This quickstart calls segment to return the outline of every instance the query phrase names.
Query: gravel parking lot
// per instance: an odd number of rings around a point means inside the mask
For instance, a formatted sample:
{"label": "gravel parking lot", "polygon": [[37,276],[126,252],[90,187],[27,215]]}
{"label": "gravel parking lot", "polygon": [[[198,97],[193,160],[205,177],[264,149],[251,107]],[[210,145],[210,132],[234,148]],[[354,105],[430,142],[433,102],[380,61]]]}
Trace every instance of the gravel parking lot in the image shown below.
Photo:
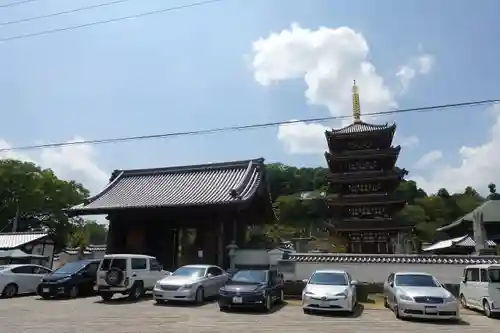
{"label": "gravel parking lot", "polygon": [[70,300],[42,300],[36,296],[0,299],[0,320],[2,332],[17,333],[34,332],[38,333],[89,332],[123,333],[128,332],[140,333],[159,332],[269,332],[331,332],[334,327],[335,332],[350,333],[367,331],[374,332],[419,332],[423,330],[427,333],[464,332],[488,332],[498,328],[499,321],[472,314],[463,315],[464,322],[460,324],[452,323],[439,323],[416,321],[398,321],[389,310],[367,310],[351,317],[337,315],[333,316],[304,315],[299,305],[285,305],[269,314],[263,314],[256,312],[243,312],[221,313],[213,302],[200,306],[174,305],[156,306],[150,298],[133,304],[123,300],[114,300],[108,303],[102,303],[98,297],[85,298]]}

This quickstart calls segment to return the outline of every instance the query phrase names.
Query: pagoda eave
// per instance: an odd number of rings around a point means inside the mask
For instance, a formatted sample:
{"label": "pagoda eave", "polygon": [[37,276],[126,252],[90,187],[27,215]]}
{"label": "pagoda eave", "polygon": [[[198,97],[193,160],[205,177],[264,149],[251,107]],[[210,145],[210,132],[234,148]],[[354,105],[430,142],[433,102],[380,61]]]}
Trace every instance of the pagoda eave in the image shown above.
{"label": "pagoda eave", "polygon": [[328,153],[333,157],[350,157],[354,158],[360,156],[380,156],[378,155],[387,156],[392,156],[392,155],[396,156],[401,152],[401,148],[398,144],[398,146],[386,148],[387,149],[366,149],[358,150],[344,151],[342,152],[332,151]]}
{"label": "pagoda eave", "polygon": [[397,206],[401,205],[402,206],[406,205],[406,200],[389,200],[386,195],[384,199],[379,197],[377,198],[373,197],[367,198],[360,196],[355,198],[350,199],[342,198],[326,198],[328,206],[388,206]]}
{"label": "pagoda eave", "polygon": [[332,183],[357,183],[374,181],[385,180],[402,180],[404,176],[408,174],[408,171],[404,169],[394,168],[394,170],[387,172],[380,172],[372,173],[374,172],[358,173],[331,173],[327,175],[328,181]]}
{"label": "pagoda eave", "polygon": [[355,159],[359,160],[363,160],[391,158],[395,160],[399,157],[399,150],[390,152],[384,151],[378,151],[376,150],[370,153],[359,155],[345,154],[339,155],[341,154],[333,154],[329,152],[325,152],[325,158],[330,162],[351,160]]}

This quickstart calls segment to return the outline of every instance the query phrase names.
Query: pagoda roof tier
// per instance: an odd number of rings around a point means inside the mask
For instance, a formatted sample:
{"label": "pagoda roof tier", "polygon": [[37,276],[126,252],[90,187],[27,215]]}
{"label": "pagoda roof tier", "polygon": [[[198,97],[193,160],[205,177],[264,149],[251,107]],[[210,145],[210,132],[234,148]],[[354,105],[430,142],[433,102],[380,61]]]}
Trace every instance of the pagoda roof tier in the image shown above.
{"label": "pagoda roof tier", "polygon": [[331,139],[342,138],[353,136],[367,136],[388,135],[393,136],[395,132],[396,128],[396,124],[394,123],[390,125],[388,123],[380,125],[375,124],[371,124],[361,121],[357,121],[352,124],[342,128],[338,129],[334,129],[325,131],[325,135],[327,139]]}
{"label": "pagoda roof tier", "polygon": [[407,201],[403,200],[396,200],[392,199],[387,195],[378,195],[366,194],[364,195],[352,195],[348,196],[336,197],[327,197],[326,200],[329,206],[374,206],[405,205]]}
{"label": "pagoda roof tier", "polygon": [[338,152],[325,152],[325,156],[328,160],[332,161],[334,160],[369,159],[390,157],[398,157],[401,149],[400,145],[395,147],[391,147],[383,149],[358,150],[344,151],[340,153]]}
{"label": "pagoda roof tier", "polygon": [[369,219],[353,218],[345,219],[341,221],[336,221],[330,223],[332,227],[335,231],[361,231],[365,232],[376,231],[402,230],[406,229],[410,229],[414,227],[413,225],[403,224],[399,221],[391,218],[375,218]]}
{"label": "pagoda roof tier", "polygon": [[327,179],[332,183],[358,183],[374,181],[383,180],[401,179],[408,174],[408,170],[395,167],[390,170],[361,171],[357,172],[339,173],[331,173],[327,174]]}

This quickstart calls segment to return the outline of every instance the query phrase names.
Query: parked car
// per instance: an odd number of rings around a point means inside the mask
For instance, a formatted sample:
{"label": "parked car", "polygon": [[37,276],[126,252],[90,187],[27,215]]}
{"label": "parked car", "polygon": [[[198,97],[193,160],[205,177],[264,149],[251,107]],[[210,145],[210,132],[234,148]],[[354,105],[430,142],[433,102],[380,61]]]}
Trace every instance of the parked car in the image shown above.
{"label": "parked car", "polygon": [[37,292],[42,298],[47,299],[58,296],[64,296],[72,298],[84,295],[92,295],[94,292],[94,287],[96,283],[96,275],[100,260],[88,259],[90,260],[81,260],[67,263],[42,278],[37,288]]}
{"label": "parked car", "polygon": [[217,296],[220,287],[224,285],[229,278],[228,274],[218,266],[208,265],[188,265],[179,268],[169,275],[163,278],[156,283],[153,294],[154,298],[157,303],[163,303],[167,301],[193,301],[197,303],[201,303],[208,297]]}
{"label": "parked car", "polygon": [[156,258],[151,256],[135,254],[110,254],[104,256],[99,267],[97,277],[97,293],[105,300],[110,300],[114,294],[118,294],[127,295],[130,300],[137,300],[147,291],[152,290],[156,282],[171,273],[164,270]]}
{"label": "parked car", "polygon": [[0,286],[1,296],[5,298],[10,298],[20,294],[24,294],[35,293],[42,277],[52,272],[51,270],[43,266],[27,264],[14,264],[10,265],[0,265]]}
{"label": "parked car", "polygon": [[484,312],[487,317],[494,317],[500,315],[500,265],[474,265],[472,266],[467,266],[464,271],[463,280],[460,285],[460,302],[464,308],[473,308]]}
{"label": "parked car", "polygon": [[237,307],[256,307],[264,309],[266,311],[271,311],[273,305],[284,300],[284,287],[282,278],[276,270],[238,270],[219,291],[219,301],[218,299],[219,309],[222,311]]}
{"label": "parked car", "polygon": [[314,311],[341,311],[354,312],[357,298],[356,293],[356,281],[352,279],[349,273],[341,270],[319,270],[314,272],[309,279],[303,280],[306,284],[302,294],[302,305],[304,313],[308,314]]}
{"label": "parked car", "polygon": [[390,273],[384,284],[384,305],[392,310],[395,314],[397,318],[406,318],[410,317],[419,318],[454,319],[459,319],[459,305],[456,299],[435,277],[430,274],[424,273]]}

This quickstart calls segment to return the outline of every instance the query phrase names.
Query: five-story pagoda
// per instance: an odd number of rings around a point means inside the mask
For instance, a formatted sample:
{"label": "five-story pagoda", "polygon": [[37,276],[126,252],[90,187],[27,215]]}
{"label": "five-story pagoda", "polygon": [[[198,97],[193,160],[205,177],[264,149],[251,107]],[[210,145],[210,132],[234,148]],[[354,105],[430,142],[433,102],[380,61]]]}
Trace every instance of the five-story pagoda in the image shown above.
{"label": "five-story pagoda", "polygon": [[328,176],[329,186],[329,194],[327,198],[330,218],[329,225],[333,227],[336,234],[345,240],[347,246],[346,251],[350,253],[394,253],[403,252],[401,241],[411,226],[400,224],[393,216],[405,207],[406,201],[392,198],[391,194],[395,191],[403,178],[408,172],[395,166],[401,147],[392,147],[393,138],[396,128],[396,124],[375,125],[363,122],[360,118],[360,105],[358,89],[354,81],[353,92],[353,112],[354,122],[349,126],[339,129],[334,129],[325,133],[329,150],[325,154],[330,172]]}

